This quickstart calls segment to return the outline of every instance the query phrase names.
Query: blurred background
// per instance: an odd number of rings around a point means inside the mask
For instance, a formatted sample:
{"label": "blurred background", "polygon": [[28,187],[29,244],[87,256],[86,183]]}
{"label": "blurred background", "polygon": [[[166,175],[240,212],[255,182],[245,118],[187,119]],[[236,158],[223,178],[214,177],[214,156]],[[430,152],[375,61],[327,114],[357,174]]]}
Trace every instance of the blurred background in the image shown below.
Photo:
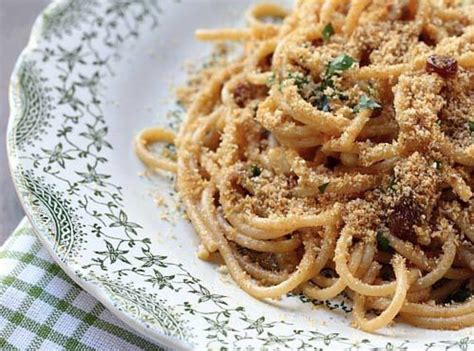
{"label": "blurred background", "polygon": [[17,58],[27,43],[32,25],[36,17],[49,2],[48,0],[0,0],[0,246],[11,233],[11,232],[17,225],[24,214],[15,192],[10,175],[6,152],[6,144],[5,137],[9,114],[8,97],[8,86],[11,73]]}

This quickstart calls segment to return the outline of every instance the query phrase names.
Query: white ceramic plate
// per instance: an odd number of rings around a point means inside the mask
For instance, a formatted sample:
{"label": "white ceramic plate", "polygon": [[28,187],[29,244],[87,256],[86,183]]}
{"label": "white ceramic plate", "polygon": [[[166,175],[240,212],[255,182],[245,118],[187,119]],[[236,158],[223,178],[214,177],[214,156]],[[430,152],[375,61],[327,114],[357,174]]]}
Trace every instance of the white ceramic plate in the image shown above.
{"label": "white ceramic plate", "polygon": [[[185,80],[183,64],[186,60],[203,58],[211,48],[193,39],[195,28],[237,25],[251,0],[100,0],[60,0],[48,7],[36,22],[29,44],[19,59],[12,78],[10,95],[11,113],[8,135],[8,145],[11,168],[21,201],[37,233],[66,272],[79,284],[135,329],[165,345],[178,348],[266,348],[271,349],[300,348],[370,348],[454,349],[474,347],[473,328],[455,332],[429,331],[398,324],[372,335],[350,328],[350,305],[345,299],[323,303],[294,296],[278,301],[258,301],[245,294],[213,265],[196,259],[197,239],[192,227],[180,214],[170,176],[138,177],[143,168],[132,152],[132,138],[142,128],[152,124],[175,125],[183,113],[173,103],[172,86]],[[161,196],[168,207],[154,205],[152,194]]]}

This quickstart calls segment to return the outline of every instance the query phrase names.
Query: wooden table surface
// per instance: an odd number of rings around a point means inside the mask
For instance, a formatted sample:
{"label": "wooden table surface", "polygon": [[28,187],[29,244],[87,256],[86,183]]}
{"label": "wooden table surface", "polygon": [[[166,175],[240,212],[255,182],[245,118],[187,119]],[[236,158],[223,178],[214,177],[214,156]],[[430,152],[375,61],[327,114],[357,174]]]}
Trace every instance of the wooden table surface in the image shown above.
{"label": "wooden table surface", "polygon": [[32,25],[35,19],[44,7],[48,4],[49,0],[0,0],[0,140],[0,245],[3,243],[17,225],[24,214],[13,186],[7,161],[5,137],[9,114],[8,99],[8,85],[11,73],[18,56],[27,43]]}

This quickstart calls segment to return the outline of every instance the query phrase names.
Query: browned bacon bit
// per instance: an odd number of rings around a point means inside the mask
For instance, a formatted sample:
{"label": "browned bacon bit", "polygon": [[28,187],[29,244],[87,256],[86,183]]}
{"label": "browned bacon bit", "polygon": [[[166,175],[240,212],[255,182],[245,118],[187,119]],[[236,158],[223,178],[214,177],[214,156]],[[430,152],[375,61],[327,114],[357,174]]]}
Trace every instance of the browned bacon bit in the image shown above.
{"label": "browned bacon bit", "polygon": [[458,68],[457,61],[453,58],[445,56],[436,55],[432,55],[427,58],[426,65],[426,71],[430,73],[435,73],[444,78],[449,78],[455,76],[457,72]]}
{"label": "browned bacon bit", "polygon": [[388,224],[390,232],[401,239],[416,242],[414,227],[412,226],[419,224],[421,220],[422,210],[413,197],[404,195],[399,200],[395,205],[392,212],[389,217]]}

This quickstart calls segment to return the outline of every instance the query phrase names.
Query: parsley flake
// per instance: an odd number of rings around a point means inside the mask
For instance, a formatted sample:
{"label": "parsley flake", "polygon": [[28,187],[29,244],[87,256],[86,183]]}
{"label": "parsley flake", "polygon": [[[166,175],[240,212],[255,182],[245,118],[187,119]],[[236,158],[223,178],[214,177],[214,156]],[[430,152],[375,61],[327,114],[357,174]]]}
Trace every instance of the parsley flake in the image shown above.
{"label": "parsley flake", "polygon": [[372,110],[383,107],[378,103],[378,102],[371,98],[366,95],[362,95],[357,106],[354,107],[354,111],[355,113],[359,113],[362,109],[372,109]]}
{"label": "parsley flake", "polygon": [[325,42],[327,42],[331,37],[331,36],[335,34],[335,31],[331,23],[329,23],[323,28],[322,33],[322,37]]}
{"label": "parsley flake", "polygon": [[350,56],[346,54],[342,54],[334,59],[335,60],[330,61],[326,69],[325,75],[327,79],[335,75],[352,67],[352,66],[356,61],[355,59]]}
{"label": "parsley flake", "polygon": [[258,177],[261,173],[262,172],[261,168],[260,168],[256,165],[251,165],[250,168],[250,173],[252,178],[254,177]]}
{"label": "parsley flake", "polygon": [[474,121],[469,121],[469,128],[470,132],[474,132]]}
{"label": "parsley flake", "polygon": [[[343,54],[328,63],[322,80],[313,91],[311,94],[311,104],[321,111],[327,112],[331,111],[330,100],[336,97],[344,101],[347,97],[336,89],[332,77],[349,68],[356,62],[353,58],[345,54]],[[327,88],[331,88],[332,92],[329,94],[325,93]],[[289,77],[295,79],[295,83],[298,87],[298,80],[293,77]],[[303,81],[302,84],[307,84],[307,81]]]}
{"label": "parsley flake", "polygon": [[387,238],[383,235],[383,233],[379,231],[378,233],[377,231],[377,237],[376,235],[378,245],[381,250],[384,251],[388,251],[390,248],[389,242]]}
{"label": "parsley flake", "polygon": [[303,85],[305,85],[309,83],[309,80],[307,76],[300,72],[289,72],[287,78],[288,79],[293,79],[298,89],[302,89]]}
{"label": "parsley flake", "polygon": [[327,188],[330,183],[329,182],[325,182],[327,183],[324,183],[318,187],[319,192],[322,194],[324,194]]}

